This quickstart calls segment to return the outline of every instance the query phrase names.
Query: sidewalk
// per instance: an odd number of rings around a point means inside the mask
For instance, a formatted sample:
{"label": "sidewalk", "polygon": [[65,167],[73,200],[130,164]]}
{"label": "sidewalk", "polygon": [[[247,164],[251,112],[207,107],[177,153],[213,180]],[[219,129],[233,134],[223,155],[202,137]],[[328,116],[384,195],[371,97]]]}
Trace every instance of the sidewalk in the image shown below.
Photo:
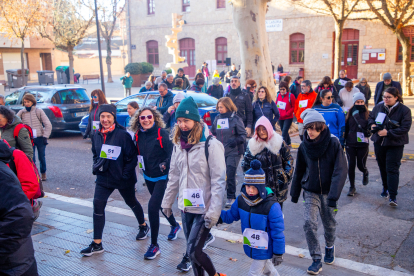
{"label": "sidewalk", "polygon": [[[185,249],[185,241],[183,232],[179,233],[179,238],[174,241],[168,241],[166,237],[169,231],[169,227],[161,222],[159,241],[161,255],[154,260],[144,260],[143,256],[151,240],[136,241],[137,225],[136,219],[123,213],[130,211],[121,212],[114,207],[108,206],[106,213],[106,222],[103,239],[104,253],[88,257],[82,257],[78,252],[90,243],[93,237],[92,208],[85,205],[91,205],[91,202],[84,201],[84,206],[80,206],[82,200],[64,197],[65,201],[52,198],[54,194],[49,194],[49,198],[44,198],[41,214],[34,226],[32,236],[40,275],[182,275],[183,273],[176,270],[176,265],[180,262]],[[233,243],[218,237],[222,231],[214,229],[213,233],[216,237],[215,242],[210,246],[206,250],[219,272],[229,275],[246,275],[252,261],[244,253],[241,244],[237,242]],[[362,264],[358,269],[358,263],[350,261],[349,266],[352,270],[345,269],[336,265],[324,265],[321,275],[349,276],[370,275],[409,275],[381,268]],[[277,267],[279,274],[288,276],[307,275],[306,270],[312,261],[306,258],[300,258],[296,255],[285,254],[283,264]],[[372,273],[366,274],[355,271],[355,269],[366,270]],[[342,263],[345,261],[338,258],[337,262]],[[185,275],[193,275],[191,270]],[[73,203],[67,202],[73,199]],[[287,250],[293,250],[287,246]]]}

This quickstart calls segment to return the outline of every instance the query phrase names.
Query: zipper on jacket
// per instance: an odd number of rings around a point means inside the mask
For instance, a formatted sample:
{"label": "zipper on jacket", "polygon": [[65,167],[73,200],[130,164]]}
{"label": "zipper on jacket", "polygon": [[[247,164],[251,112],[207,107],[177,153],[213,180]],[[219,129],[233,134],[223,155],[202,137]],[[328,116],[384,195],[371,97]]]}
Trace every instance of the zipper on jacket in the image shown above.
{"label": "zipper on jacket", "polygon": [[[252,207],[250,205],[249,212],[249,228],[251,228],[251,211]],[[250,246],[250,258],[252,258],[252,249]]]}
{"label": "zipper on jacket", "polygon": [[319,178],[320,182],[319,180],[321,190],[321,194],[322,196],[322,192],[321,177],[320,170],[319,161],[319,157],[318,160],[318,166]]}

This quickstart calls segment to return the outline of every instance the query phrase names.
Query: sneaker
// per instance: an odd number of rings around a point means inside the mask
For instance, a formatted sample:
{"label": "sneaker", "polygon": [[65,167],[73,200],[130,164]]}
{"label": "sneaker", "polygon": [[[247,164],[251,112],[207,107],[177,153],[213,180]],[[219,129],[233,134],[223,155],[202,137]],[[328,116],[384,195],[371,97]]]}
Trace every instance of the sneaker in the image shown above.
{"label": "sneaker", "polygon": [[367,172],[363,174],[363,179],[362,184],[365,186],[369,184],[369,173],[367,170]]}
{"label": "sneaker", "polygon": [[398,205],[396,199],[391,199],[390,197],[389,201],[389,205],[393,207],[397,207]]}
{"label": "sneaker", "polygon": [[188,272],[192,267],[192,266],[189,256],[187,254],[183,254],[184,257],[183,258],[181,262],[177,267],[178,270]]}
{"label": "sneaker", "polygon": [[334,246],[331,248],[329,248],[325,247],[325,253],[324,262],[329,265],[334,263],[335,258],[334,254],[335,248]]}
{"label": "sneaker", "polygon": [[104,250],[102,246],[102,242],[99,244],[98,244],[93,241],[92,242],[87,248],[86,248],[80,251],[82,252],[80,252],[83,256],[87,256],[88,257],[93,255],[94,254],[100,253],[104,252]]}
{"label": "sneaker", "polygon": [[227,199],[226,203],[225,204],[225,208],[230,208],[233,203],[234,203],[235,199]]}
{"label": "sneaker", "polygon": [[355,187],[351,187],[350,186],[349,191],[347,195],[348,196],[354,196],[356,192],[356,191]]}
{"label": "sneaker", "polygon": [[181,230],[181,228],[179,224],[176,225],[178,226],[171,226],[171,230],[168,236],[168,240],[173,240],[177,239],[178,235],[178,234]]}
{"label": "sneaker", "polygon": [[46,181],[47,180],[46,173],[42,173],[41,175],[41,179],[42,181]]}
{"label": "sneaker", "polygon": [[33,202],[32,210],[34,215],[34,220],[35,222],[40,215],[40,209],[42,206],[42,201],[35,199]]}
{"label": "sneaker", "polygon": [[151,244],[148,249],[146,253],[144,254],[144,258],[147,259],[151,260],[156,258],[156,256],[160,254],[160,249],[158,244],[156,245]]}
{"label": "sneaker", "polygon": [[308,268],[307,273],[313,275],[318,275],[322,270],[322,265],[321,260],[314,260],[311,266]]}
{"label": "sneaker", "polygon": [[136,237],[136,240],[143,240],[147,238],[150,230],[150,228],[147,223],[145,226],[139,225],[139,232]]}
{"label": "sneaker", "polygon": [[214,242],[215,240],[215,238],[210,232],[207,238],[203,247],[203,251],[204,250],[208,247],[208,245]]}
{"label": "sneaker", "polygon": [[381,197],[386,198],[389,196],[388,191],[383,188],[383,192],[381,193]]}

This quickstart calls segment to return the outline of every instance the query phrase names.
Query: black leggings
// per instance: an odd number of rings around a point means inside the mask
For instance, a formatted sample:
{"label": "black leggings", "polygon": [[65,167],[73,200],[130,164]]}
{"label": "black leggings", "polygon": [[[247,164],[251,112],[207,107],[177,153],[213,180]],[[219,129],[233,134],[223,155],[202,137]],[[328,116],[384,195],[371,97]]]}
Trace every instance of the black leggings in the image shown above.
{"label": "black leggings", "polygon": [[362,147],[346,147],[346,153],[348,161],[348,175],[351,187],[355,187],[355,173],[356,165],[360,171],[365,174],[368,172],[366,165],[369,149],[369,145],[367,144],[366,146]]}
{"label": "black leggings", "polygon": [[194,275],[197,276],[204,276],[204,270],[208,273],[209,276],[213,276],[216,274],[216,270],[211,260],[207,254],[203,252],[203,247],[210,231],[211,230],[205,227],[204,215],[198,214],[194,214],[186,212],[182,212],[182,223],[184,231],[185,236],[187,241],[187,251],[190,257],[191,262],[193,267]]}
{"label": "black leggings", "polygon": [[[93,216],[94,232],[94,239],[102,239],[102,235],[105,223],[105,208],[109,197],[115,189],[111,188],[104,187],[98,184],[97,184],[95,188],[94,201],[93,200],[94,210]],[[135,196],[135,190],[134,186],[130,186],[130,187],[122,189],[118,189],[126,204],[130,207],[137,219],[139,224],[145,224],[143,209],[141,205],[138,201]]]}
{"label": "black leggings", "polygon": [[[163,199],[167,184],[167,180],[160,180],[156,182],[148,181],[150,180],[145,180],[148,189],[151,195],[148,204],[148,216],[151,229],[151,243],[157,246],[158,235],[159,231],[160,221],[159,211],[162,211],[161,204]],[[176,226],[178,225],[173,215],[171,215],[168,219],[163,212],[164,217],[167,219],[171,226]]]}
{"label": "black leggings", "polygon": [[227,185],[227,198],[230,199],[236,199],[236,178],[237,168],[241,157],[238,155],[231,155],[226,157],[225,158],[226,165]]}

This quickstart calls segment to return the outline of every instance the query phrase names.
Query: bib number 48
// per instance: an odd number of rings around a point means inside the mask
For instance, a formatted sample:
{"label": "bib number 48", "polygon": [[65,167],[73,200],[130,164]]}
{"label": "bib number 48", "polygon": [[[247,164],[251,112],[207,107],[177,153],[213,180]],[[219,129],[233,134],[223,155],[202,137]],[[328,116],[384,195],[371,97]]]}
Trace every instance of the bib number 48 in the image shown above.
{"label": "bib number 48", "polygon": [[256,234],[257,235],[253,234],[251,237],[251,238],[256,240],[260,240],[260,235]]}

